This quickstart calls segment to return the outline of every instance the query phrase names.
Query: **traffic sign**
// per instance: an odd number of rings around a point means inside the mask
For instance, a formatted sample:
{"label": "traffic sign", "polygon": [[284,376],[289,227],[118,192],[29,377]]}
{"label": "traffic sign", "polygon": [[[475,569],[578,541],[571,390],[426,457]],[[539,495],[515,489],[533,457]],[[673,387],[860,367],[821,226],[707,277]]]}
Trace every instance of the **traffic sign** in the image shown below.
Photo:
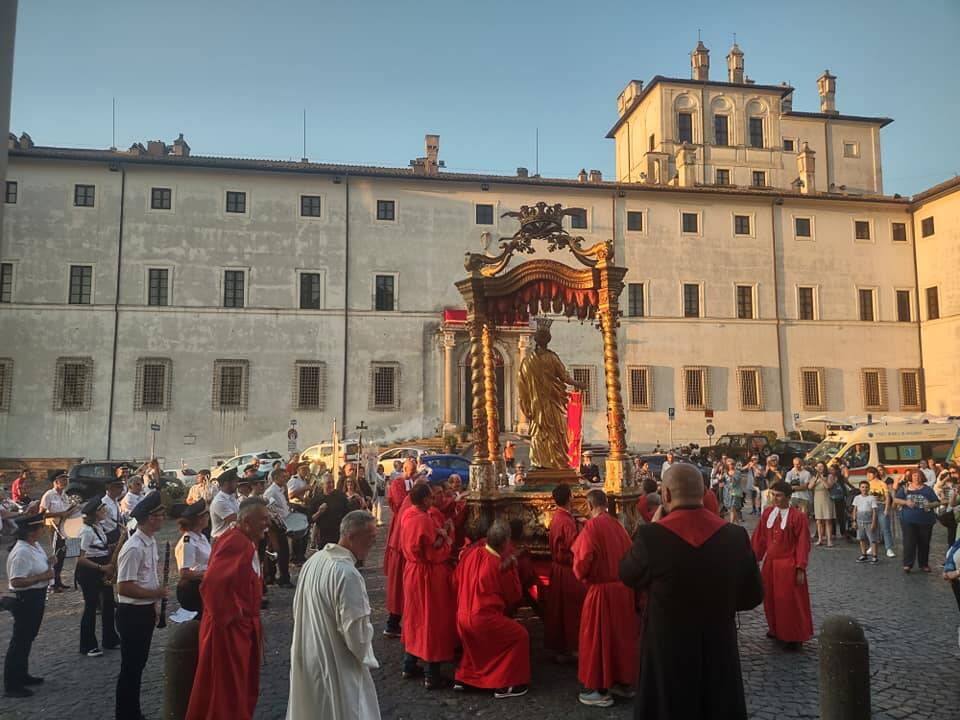
{"label": "traffic sign", "polygon": [[705,410],[705,418],[709,420],[713,418],[714,416],[714,412],[712,409],[709,409]]}
{"label": "traffic sign", "polygon": [[708,424],[706,427],[706,434],[710,437],[712,437],[715,433],[715,428],[713,424]]}
{"label": "traffic sign", "polygon": [[799,422],[800,418],[800,413],[796,413],[796,411],[793,415],[794,422]]}
{"label": "traffic sign", "polygon": [[292,427],[296,427],[297,425],[297,420],[295,419],[291,419],[290,422],[290,426]]}
{"label": "traffic sign", "polygon": [[160,431],[161,428],[159,424],[153,423],[155,424],[151,424],[151,431],[156,432]]}
{"label": "traffic sign", "polygon": [[298,434],[297,430],[292,427],[288,431],[287,436],[289,441],[296,441],[298,438]]}
{"label": "traffic sign", "polygon": [[675,409],[674,407],[670,407],[669,409],[668,407],[668,419],[671,421],[675,420]]}

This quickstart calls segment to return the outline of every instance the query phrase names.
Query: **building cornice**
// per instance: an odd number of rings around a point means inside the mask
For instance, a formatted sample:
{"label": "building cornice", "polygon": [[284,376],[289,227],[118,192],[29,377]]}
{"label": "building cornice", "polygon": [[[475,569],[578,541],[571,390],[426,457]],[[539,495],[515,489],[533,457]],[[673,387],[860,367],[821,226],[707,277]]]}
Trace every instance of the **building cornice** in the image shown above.
{"label": "building cornice", "polygon": [[915,195],[911,198],[913,205],[912,209],[916,209],[920,205],[960,189],[960,175],[957,175],[952,178],[945,181]]}
{"label": "building cornice", "polygon": [[782,117],[791,118],[830,120],[871,124],[875,124],[882,128],[893,122],[893,119],[888,117],[878,117],[825,113],[794,111],[783,112]]}

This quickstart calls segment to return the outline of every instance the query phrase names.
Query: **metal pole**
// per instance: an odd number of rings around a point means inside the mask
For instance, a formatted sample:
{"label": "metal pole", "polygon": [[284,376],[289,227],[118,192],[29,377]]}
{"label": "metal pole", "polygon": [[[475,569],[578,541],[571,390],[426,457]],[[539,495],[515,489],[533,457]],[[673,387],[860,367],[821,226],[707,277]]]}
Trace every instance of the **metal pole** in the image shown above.
{"label": "metal pole", "polygon": [[150,459],[154,459],[156,456],[155,452],[156,440],[156,431],[151,430],[152,436],[151,442],[151,446]]}

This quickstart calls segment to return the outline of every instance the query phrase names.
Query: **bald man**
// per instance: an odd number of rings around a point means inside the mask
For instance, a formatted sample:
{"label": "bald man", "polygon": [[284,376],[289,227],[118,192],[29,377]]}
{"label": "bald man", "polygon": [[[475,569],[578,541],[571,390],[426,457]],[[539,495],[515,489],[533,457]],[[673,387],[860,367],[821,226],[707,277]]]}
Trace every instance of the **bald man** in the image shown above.
{"label": "bald man", "polygon": [[661,720],[677,718],[731,719],[747,718],[740,666],[735,616],[738,611],[753,609],[763,601],[763,587],[749,538],[743,528],[727,523],[703,506],[704,493],[701,472],[691,464],[675,463],[663,474],[662,503],[652,523],[638,527],[632,547],[620,562],[620,578],[625,585],[648,594],[639,687],[635,709],[636,717]]}

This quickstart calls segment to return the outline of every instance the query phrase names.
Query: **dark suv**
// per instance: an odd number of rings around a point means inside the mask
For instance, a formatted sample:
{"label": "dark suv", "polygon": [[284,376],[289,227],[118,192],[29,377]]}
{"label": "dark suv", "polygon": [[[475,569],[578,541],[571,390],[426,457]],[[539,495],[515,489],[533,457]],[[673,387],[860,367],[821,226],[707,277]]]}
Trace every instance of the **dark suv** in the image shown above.
{"label": "dark suv", "polygon": [[131,472],[136,468],[128,461],[96,461],[79,463],[71,467],[68,473],[69,482],[65,491],[67,495],[76,496],[83,501],[96,496],[101,496],[105,494],[107,481],[116,476],[116,469],[126,466]]}

